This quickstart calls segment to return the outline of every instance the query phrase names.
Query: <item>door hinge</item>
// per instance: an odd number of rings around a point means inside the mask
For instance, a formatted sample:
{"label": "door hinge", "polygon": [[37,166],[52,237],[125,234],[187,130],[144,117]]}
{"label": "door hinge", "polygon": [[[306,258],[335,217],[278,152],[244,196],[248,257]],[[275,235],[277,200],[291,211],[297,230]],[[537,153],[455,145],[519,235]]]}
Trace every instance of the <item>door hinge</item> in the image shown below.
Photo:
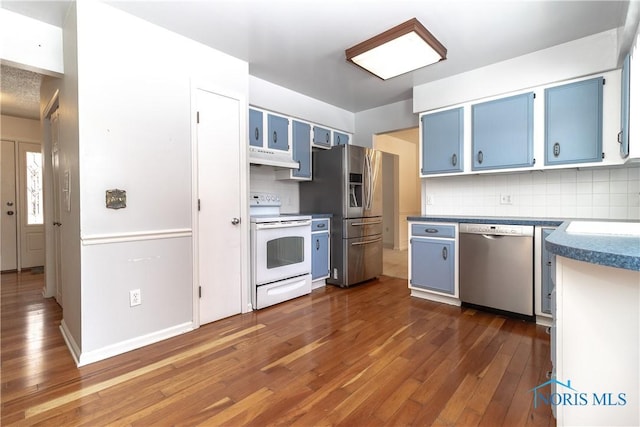
{"label": "door hinge", "polygon": [[605,152],[602,152],[602,159],[605,159]]}
{"label": "door hinge", "polygon": [[202,289],[200,285],[198,288],[199,299],[200,298],[202,297]]}
{"label": "door hinge", "polygon": [[536,97],[536,93],[534,91],[533,95],[533,99],[537,98]]}
{"label": "door hinge", "polygon": [[200,122],[200,117],[199,110],[196,114],[196,119],[198,125]]}
{"label": "door hinge", "polygon": [[198,199],[197,206],[198,211],[202,210],[201,209],[201,201],[202,200]]}

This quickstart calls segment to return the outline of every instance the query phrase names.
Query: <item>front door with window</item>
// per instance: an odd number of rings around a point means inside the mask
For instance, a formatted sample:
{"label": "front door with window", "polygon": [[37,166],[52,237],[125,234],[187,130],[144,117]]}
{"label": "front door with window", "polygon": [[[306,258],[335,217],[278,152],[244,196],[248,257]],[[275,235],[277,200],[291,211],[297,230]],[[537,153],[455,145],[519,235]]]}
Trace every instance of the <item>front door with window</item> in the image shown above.
{"label": "front door with window", "polygon": [[19,143],[19,163],[18,184],[19,191],[20,255],[20,268],[28,268],[44,265],[44,236],[43,213],[43,181],[41,145],[32,143]]}

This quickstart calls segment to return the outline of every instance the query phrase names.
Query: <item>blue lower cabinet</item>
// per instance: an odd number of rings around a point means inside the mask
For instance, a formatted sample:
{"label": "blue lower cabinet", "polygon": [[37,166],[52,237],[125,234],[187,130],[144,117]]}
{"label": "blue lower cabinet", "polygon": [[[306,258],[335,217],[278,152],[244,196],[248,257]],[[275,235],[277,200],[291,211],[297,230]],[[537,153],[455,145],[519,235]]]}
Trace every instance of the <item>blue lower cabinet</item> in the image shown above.
{"label": "blue lower cabinet", "polygon": [[327,277],[329,276],[329,233],[322,232],[324,233],[312,233],[312,280]]}
{"label": "blue lower cabinet", "polygon": [[455,294],[455,277],[454,273],[455,245],[454,241],[439,239],[433,239],[411,238],[411,278],[410,285],[413,287],[426,289],[453,295]]}

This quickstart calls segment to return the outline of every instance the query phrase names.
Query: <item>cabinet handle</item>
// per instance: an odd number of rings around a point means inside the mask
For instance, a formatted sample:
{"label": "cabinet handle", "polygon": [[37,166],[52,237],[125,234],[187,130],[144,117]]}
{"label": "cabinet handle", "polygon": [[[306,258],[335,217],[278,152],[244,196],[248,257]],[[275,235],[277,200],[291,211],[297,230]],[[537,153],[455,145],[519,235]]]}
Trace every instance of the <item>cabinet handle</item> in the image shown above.
{"label": "cabinet handle", "polygon": [[316,239],[316,250],[319,250],[320,246],[319,239]]}
{"label": "cabinet handle", "polygon": [[327,131],[326,136],[326,143],[329,143],[330,141],[329,133]]}
{"label": "cabinet handle", "polygon": [[622,136],[623,132],[621,130],[617,135],[617,142],[620,144],[622,144],[623,140],[623,134]]}
{"label": "cabinet handle", "polygon": [[256,127],[254,132],[255,136],[255,140],[258,141],[260,137],[260,132],[258,127]]}
{"label": "cabinet handle", "polygon": [[444,248],[443,246],[442,252],[442,256],[444,260],[447,260],[448,256],[448,250],[446,246]]}
{"label": "cabinet handle", "polygon": [[452,156],[451,161],[453,166],[456,166],[457,164],[457,154],[454,153]]}
{"label": "cabinet handle", "polygon": [[553,153],[554,157],[558,157],[560,154],[560,145],[557,141],[553,146]]}
{"label": "cabinet handle", "polygon": [[325,224],[323,223],[319,223],[321,224],[317,224],[316,227],[319,228],[325,228]]}
{"label": "cabinet handle", "polygon": [[427,233],[432,233],[430,234],[438,233],[438,229],[432,228],[426,228],[425,231]]}
{"label": "cabinet handle", "polygon": [[337,145],[340,145],[341,139],[339,134],[337,137]]}
{"label": "cabinet handle", "polygon": [[479,164],[482,164],[483,162],[483,153],[482,151],[478,151],[477,158]]}
{"label": "cabinet handle", "polygon": [[277,142],[277,133],[275,130],[273,133],[273,141],[275,145]]}

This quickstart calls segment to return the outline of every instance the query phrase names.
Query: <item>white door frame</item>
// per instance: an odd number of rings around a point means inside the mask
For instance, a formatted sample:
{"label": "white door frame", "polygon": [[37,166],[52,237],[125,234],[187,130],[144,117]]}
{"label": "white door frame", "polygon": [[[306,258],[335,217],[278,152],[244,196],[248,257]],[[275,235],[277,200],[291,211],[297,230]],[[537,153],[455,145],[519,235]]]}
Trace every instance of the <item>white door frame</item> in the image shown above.
{"label": "white door frame", "polygon": [[[43,161],[44,171],[43,176],[44,196],[45,254],[45,282],[43,292],[43,296],[47,298],[56,296],[57,285],[57,273],[62,265],[56,265],[56,261],[59,249],[56,247],[53,222],[55,221],[53,193],[54,189],[53,183],[52,154],[52,144],[50,120],[51,114],[58,108],[59,102],[59,90],[55,90],[49,101],[42,112],[41,120],[43,131],[42,139],[44,157]],[[53,268],[48,268],[48,266],[53,266]],[[61,305],[63,301],[58,301]]]}
{"label": "white door frame", "polygon": [[200,327],[199,282],[200,284],[199,269],[200,255],[199,251],[198,200],[199,193],[198,188],[197,120],[197,91],[202,90],[239,100],[241,105],[240,118],[240,194],[237,196],[241,198],[241,221],[239,225],[241,230],[241,280],[243,284],[241,291],[242,313],[251,312],[251,297],[249,285],[249,227],[248,200],[249,196],[248,187],[249,178],[248,153],[248,144],[243,143],[243,138],[247,133],[247,123],[248,105],[245,95],[222,87],[215,83],[202,79],[191,79],[191,141],[192,163],[192,208],[193,274],[193,327]]}

